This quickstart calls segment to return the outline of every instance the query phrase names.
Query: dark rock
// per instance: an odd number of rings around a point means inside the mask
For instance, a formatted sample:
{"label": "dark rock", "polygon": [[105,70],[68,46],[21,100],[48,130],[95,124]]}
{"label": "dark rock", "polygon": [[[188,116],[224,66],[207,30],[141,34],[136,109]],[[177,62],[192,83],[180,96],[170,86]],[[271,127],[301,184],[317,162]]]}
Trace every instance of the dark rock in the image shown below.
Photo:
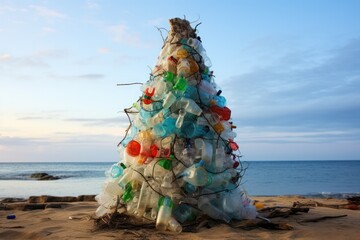
{"label": "dark rock", "polygon": [[54,196],[43,195],[41,196],[30,196],[28,200],[28,203],[40,203],[57,202],[77,202],[78,200],[78,198],[76,197],[66,196],[62,197]]}
{"label": "dark rock", "polygon": [[9,203],[20,202],[24,202],[27,200],[23,198],[5,198],[1,200],[0,203]]}
{"label": "dark rock", "polygon": [[30,178],[38,180],[57,180],[61,178],[59,177],[50,175],[47,173],[42,172],[40,173],[34,173],[30,175]]}
{"label": "dark rock", "polygon": [[22,209],[23,211],[34,210],[41,210],[45,209],[46,205],[47,204],[31,204],[27,203],[29,204],[25,204],[24,208]]}
{"label": "dark rock", "polygon": [[11,203],[13,204],[8,204],[4,205],[4,209],[2,210],[20,210],[24,211],[31,210],[45,209],[45,204],[41,204],[25,203]]}
{"label": "dark rock", "polygon": [[58,204],[52,203],[50,204],[46,204],[45,209],[50,208],[62,208],[62,204]]}
{"label": "dark rock", "polygon": [[78,201],[96,201],[95,198],[96,195],[80,195],[77,197]]}

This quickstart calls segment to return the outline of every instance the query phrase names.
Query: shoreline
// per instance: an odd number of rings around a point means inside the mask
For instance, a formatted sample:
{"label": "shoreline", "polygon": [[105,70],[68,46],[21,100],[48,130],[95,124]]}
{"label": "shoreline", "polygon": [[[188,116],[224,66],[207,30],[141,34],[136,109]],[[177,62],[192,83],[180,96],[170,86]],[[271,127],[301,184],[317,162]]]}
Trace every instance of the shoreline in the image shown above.
{"label": "shoreline", "polygon": [[[314,198],[319,199],[332,199],[345,200],[350,197],[360,197],[360,192],[356,192],[358,193],[324,193],[302,194],[296,194],[266,195],[250,195],[251,198],[266,198],[273,197],[271,198],[284,197],[293,198],[310,199]],[[26,201],[30,198],[33,197],[50,196],[54,197],[54,195],[40,194],[42,195],[33,195],[26,197],[1,197],[0,195],[0,203],[5,200],[9,199],[13,199],[19,201]],[[95,196],[98,194],[82,194],[77,196],[67,195],[58,195],[55,197],[72,197],[91,196]]]}
{"label": "shoreline", "polygon": [[[279,207],[279,209],[292,207],[294,203],[307,204],[320,203],[309,207],[309,213],[299,213],[286,217],[288,218],[280,217],[271,218],[272,222],[279,223],[291,226],[293,230],[271,230],[259,227],[248,230],[228,225],[224,223],[206,224],[195,233],[183,232],[179,234],[175,234],[171,232],[160,232],[153,229],[142,229],[138,230],[126,229],[108,229],[95,231],[93,217],[98,204],[91,198],[87,198],[88,201],[72,201],[80,197],[69,198],[64,202],[55,202],[62,200],[53,196],[48,203],[53,205],[42,209],[28,210],[24,211],[19,209],[7,210],[0,210],[0,239],[64,239],[85,238],[108,239],[120,238],[129,239],[237,239],[287,239],[291,238],[302,239],[360,239],[360,211],[343,208],[334,209],[334,206],[342,206],[348,202],[344,199],[309,198],[299,195],[293,195],[291,196],[281,196],[251,197],[264,205],[264,208],[270,208]],[[324,217],[328,216],[346,216],[339,218],[327,219],[316,222],[301,222],[311,219]],[[46,204],[41,202],[41,196],[32,197],[32,202],[38,199],[38,203],[27,203],[30,204]],[[12,220],[5,219],[8,214],[14,214],[16,218]],[[4,204],[12,205],[20,204],[19,203],[2,203],[0,206],[4,206]],[[265,214],[259,210],[260,216]],[[244,220],[239,223],[248,221]]]}

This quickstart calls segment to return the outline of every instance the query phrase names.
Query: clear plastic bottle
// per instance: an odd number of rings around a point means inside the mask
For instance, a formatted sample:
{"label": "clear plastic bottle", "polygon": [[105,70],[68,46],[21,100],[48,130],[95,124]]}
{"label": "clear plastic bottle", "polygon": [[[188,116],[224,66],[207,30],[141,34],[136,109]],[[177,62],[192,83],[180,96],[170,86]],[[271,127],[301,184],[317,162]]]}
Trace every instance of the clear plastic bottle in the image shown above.
{"label": "clear plastic bottle", "polygon": [[116,164],[113,165],[110,170],[110,176],[113,178],[117,178],[121,176],[123,172],[126,167],[123,163],[120,163],[120,166]]}
{"label": "clear plastic bottle", "polygon": [[120,186],[120,188],[125,189],[127,184],[132,180],[132,176],[134,171],[130,168],[126,168],[123,173],[122,177],[120,178],[118,182],[118,186]]}
{"label": "clear plastic bottle", "polygon": [[172,217],[170,217],[168,224],[168,230],[173,231],[171,232],[181,233],[182,231],[182,226]]}
{"label": "clear plastic bottle", "polygon": [[170,108],[173,103],[175,103],[176,99],[177,99],[176,95],[174,95],[171,91],[169,92],[168,92],[164,99],[163,104],[163,108],[166,109]]}
{"label": "clear plastic bottle", "polygon": [[175,125],[177,128],[181,128],[182,127],[185,116],[186,113],[184,109],[180,109],[179,112]]}
{"label": "clear plastic bottle", "polygon": [[202,109],[198,106],[194,100],[187,98],[182,97],[176,102],[174,110],[175,109],[183,109],[187,112],[195,115],[200,116],[202,112]]}
{"label": "clear plastic bottle", "polygon": [[141,188],[138,202],[137,207],[135,213],[138,217],[142,217],[144,215],[148,202],[150,196],[149,185],[146,181],[143,181]]}
{"label": "clear plastic bottle", "polygon": [[201,151],[201,158],[206,164],[208,167],[211,163],[213,154],[213,148],[212,144],[205,140],[201,138],[197,138],[196,140],[195,138],[195,148]]}
{"label": "clear plastic bottle", "polygon": [[204,196],[203,196],[199,198],[198,205],[199,209],[212,218],[222,220],[228,223],[231,221],[231,217],[227,214],[221,209],[217,207],[213,204],[210,201],[210,199]]}
{"label": "clear plastic bottle", "polygon": [[208,182],[208,172],[202,167],[203,163],[203,162],[200,164],[195,164],[183,171],[185,172],[182,173],[183,179],[183,180],[195,186],[205,186]]}
{"label": "clear plastic bottle", "polygon": [[194,212],[192,207],[186,204],[180,204],[173,210],[173,214],[176,220],[180,222],[181,223],[183,223],[187,221],[191,221],[195,219],[196,216]]}
{"label": "clear plastic bottle", "polygon": [[161,197],[159,200],[159,210],[157,216],[156,225],[156,229],[161,231],[165,231],[168,227],[169,222],[170,220],[173,204],[172,200],[168,197]]}
{"label": "clear plastic bottle", "polygon": [[189,166],[193,165],[195,158],[195,149],[191,147],[191,144],[190,146],[186,146],[182,152],[181,159],[183,163],[187,166]]}

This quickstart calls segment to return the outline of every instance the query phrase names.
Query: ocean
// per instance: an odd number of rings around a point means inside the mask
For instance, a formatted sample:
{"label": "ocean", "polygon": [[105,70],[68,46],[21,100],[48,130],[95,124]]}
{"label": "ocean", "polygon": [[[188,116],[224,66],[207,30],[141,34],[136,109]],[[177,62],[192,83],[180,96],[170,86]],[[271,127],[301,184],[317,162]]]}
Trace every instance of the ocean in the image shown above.
{"label": "ocean", "polygon": [[[329,197],[344,198],[350,195],[360,195],[360,161],[250,161],[242,163],[247,169],[241,183],[250,195],[256,196],[301,195],[319,197]],[[0,163],[0,198],[11,197],[25,198],[34,195],[76,196],[86,194],[97,194],[101,191],[102,184],[106,178],[105,173],[114,163],[106,162],[64,162],[62,163]],[[60,180],[46,181],[38,181],[29,179],[29,175],[35,172],[45,172],[52,175],[62,177]]]}

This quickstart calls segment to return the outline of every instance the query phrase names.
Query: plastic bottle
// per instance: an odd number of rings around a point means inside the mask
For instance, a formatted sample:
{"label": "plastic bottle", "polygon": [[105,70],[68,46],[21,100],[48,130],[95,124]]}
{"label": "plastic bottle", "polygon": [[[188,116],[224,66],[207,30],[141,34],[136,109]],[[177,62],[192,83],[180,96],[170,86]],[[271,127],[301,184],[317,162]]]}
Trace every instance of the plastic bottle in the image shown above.
{"label": "plastic bottle", "polygon": [[193,209],[192,207],[186,204],[179,204],[175,209],[174,207],[173,214],[175,219],[179,222],[183,224],[183,223],[187,221],[191,221],[195,219],[196,215],[194,214]]}
{"label": "plastic bottle", "polygon": [[178,61],[177,70],[177,74],[180,76],[188,76],[190,72],[190,64],[188,60],[186,59],[181,59]]}
{"label": "plastic bottle", "polygon": [[186,49],[182,48],[178,48],[175,54],[176,54],[177,59],[186,59],[188,57],[188,53]]}
{"label": "plastic bottle", "polygon": [[115,197],[123,194],[124,190],[124,189],[119,186],[116,182],[115,179],[111,179],[113,180],[107,181],[106,180],[103,186],[103,191],[108,194]]}
{"label": "plastic bottle", "polygon": [[195,38],[189,38],[187,42],[187,44],[193,47],[201,56],[205,65],[210,68],[212,65],[211,61],[207,55],[206,51],[203,47],[200,40],[199,40]]}
{"label": "plastic bottle", "polygon": [[182,127],[185,116],[186,113],[184,109],[180,109],[178,115],[175,125],[177,128],[181,128]]}
{"label": "plastic bottle", "polygon": [[132,187],[131,183],[127,183],[126,188],[125,186],[125,191],[122,196],[121,198],[124,203],[126,203],[132,200],[134,196],[133,192],[132,191]]}
{"label": "plastic bottle", "polygon": [[151,157],[150,147],[152,142],[151,143],[151,139],[147,138],[143,138],[142,142],[141,143],[141,149],[139,157],[137,160],[139,164],[143,164],[147,161],[148,157]]}
{"label": "plastic bottle", "polygon": [[215,95],[215,97],[214,95],[210,101],[210,105],[212,106],[216,105],[222,108],[224,108],[226,104],[226,98],[222,96],[219,96]]}
{"label": "plastic bottle", "polygon": [[171,215],[173,204],[172,200],[168,197],[161,197],[159,200],[159,210],[157,216],[156,225],[156,229],[161,231],[165,231],[167,229]]}
{"label": "plastic bottle", "polygon": [[200,116],[202,112],[202,109],[198,106],[194,100],[187,98],[182,97],[175,103],[175,107],[172,109],[183,109],[187,112],[195,115]]}
{"label": "plastic bottle", "polygon": [[100,205],[96,213],[97,216],[100,217],[107,213],[109,209],[115,206],[116,206],[117,202],[117,195],[110,195],[110,193],[105,192],[105,189],[104,191],[96,196],[95,199],[99,204]]}
{"label": "plastic bottle", "polygon": [[167,82],[174,83],[175,78],[175,74],[172,72],[168,71],[166,72],[165,73],[163,79],[166,83]]}
{"label": "plastic bottle", "polygon": [[190,70],[189,75],[193,75],[195,73],[199,71],[199,67],[195,60],[191,59],[188,59],[188,61],[190,65]]}
{"label": "plastic bottle", "polygon": [[151,185],[155,191],[153,190],[150,191],[150,195],[148,203],[147,208],[151,208],[150,214],[150,218],[153,220],[155,220],[157,216],[158,210],[158,204],[160,196],[159,196],[158,192],[160,189],[160,188],[157,182],[151,181],[153,182],[150,182]]}
{"label": "plastic bottle", "polygon": [[170,108],[173,103],[175,103],[175,102],[177,98],[170,90],[165,97],[163,103],[163,108],[166,109]]}
{"label": "plastic bottle", "polygon": [[212,160],[213,153],[213,149],[212,144],[205,140],[200,138],[196,138],[198,139],[195,139],[195,148],[201,151],[201,159],[207,164],[205,165],[210,165]]}
{"label": "plastic bottle", "polygon": [[110,170],[110,174],[112,178],[117,178],[121,176],[123,172],[124,169],[126,169],[126,166],[122,163],[121,162],[119,167],[117,164],[115,164],[113,165]]}
{"label": "plastic bottle", "polygon": [[208,182],[208,172],[202,167],[204,164],[204,162],[200,162],[200,163],[192,165],[192,166],[184,170],[184,171],[181,175],[183,178],[183,180],[195,186],[205,186]]}
{"label": "plastic bottle", "polygon": [[208,174],[208,181],[206,185],[207,188],[212,189],[218,190],[219,189],[224,189],[229,182],[233,175],[230,171],[225,171],[225,172],[214,174]]}
{"label": "plastic bottle", "polygon": [[191,121],[185,121],[182,126],[181,129],[181,133],[187,137],[188,138],[204,137],[209,131],[211,129],[207,126],[200,126],[195,124]]}
{"label": "plastic bottle", "polygon": [[120,188],[125,189],[127,184],[132,180],[132,176],[134,171],[130,168],[126,168],[123,173],[123,174],[119,180],[118,182],[118,186],[120,186]]}
{"label": "plastic bottle", "polygon": [[135,140],[132,140],[127,144],[126,149],[126,153],[131,156],[134,157],[138,156],[140,153],[141,147],[140,143]]}
{"label": "plastic bottle", "polygon": [[168,115],[169,117],[169,110],[167,109],[163,109],[163,110],[159,112],[152,117],[149,117],[146,122],[147,126],[150,128],[157,124],[161,123]]}
{"label": "plastic bottle", "polygon": [[135,210],[135,215],[139,216],[137,217],[141,217],[144,215],[148,202],[150,196],[149,185],[146,181],[143,181],[141,188],[138,202],[136,212]]}
{"label": "plastic bottle", "polygon": [[231,217],[223,211],[211,203],[209,199],[207,197],[203,196],[199,198],[198,205],[199,209],[212,218],[222,220],[228,223],[231,221]]}
{"label": "plastic bottle", "polygon": [[193,165],[195,158],[195,150],[189,143],[184,149],[182,152],[181,158],[182,162],[183,163],[187,166],[189,166]]}
{"label": "plastic bottle", "polygon": [[172,217],[171,216],[168,222],[168,230],[173,231],[171,232],[181,233],[182,231],[182,226]]}
{"label": "plastic bottle", "polygon": [[171,56],[167,58],[166,65],[165,67],[167,71],[171,72],[176,75],[177,73],[177,65],[178,61],[173,57]]}
{"label": "plastic bottle", "polygon": [[186,183],[184,186],[184,188],[185,192],[189,193],[193,193],[196,192],[197,188],[197,187],[189,183]]}
{"label": "plastic bottle", "polygon": [[158,124],[154,126],[153,130],[152,130],[154,134],[155,135],[159,137],[165,137],[169,135],[174,133],[176,130],[175,124],[176,120],[176,119],[172,117],[169,117],[165,119],[164,122]]}
{"label": "plastic bottle", "polygon": [[219,115],[221,120],[225,120],[226,121],[230,119],[231,117],[231,110],[229,108],[225,107],[220,107],[216,105],[209,107],[209,109],[210,111],[215,113]]}
{"label": "plastic bottle", "polygon": [[209,113],[205,114],[205,117],[212,127],[216,133],[220,134],[224,131],[224,127],[221,122],[219,116],[216,114],[207,114]]}
{"label": "plastic bottle", "polygon": [[170,170],[168,173],[166,173],[162,181],[161,186],[163,188],[167,189],[171,189],[173,186],[172,181],[173,183],[173,174]]}
{"label": "plastic bottle", "polygon": [[219,172],[223,170],[225,159],[226,158],[224,148],[222,147],[218,148],[216,148],[216,153],[214,158],[213,159],[212,168],[215,172]]}
{"label": "plastic bottle", "polygon": [[178,90],[184,92],[186,90],[187,86],[187,81],[184,77],[180,76],[179,75],[176,79],[176,82],[174,86],[173,87],[174,90]]}
{"label": "plastic bottle", "polygon": [[241,192],[238,188],[236,190],[228,193],[224,195],[224,197],[220,200],[222,200],[222,204],[223,210],[229,214],[232,218],[240,220],[245,219],[255,219],[257,215],[256,208],[254,205],[250,204],[250,202],[244,203],[241,199],[242,190]]}

